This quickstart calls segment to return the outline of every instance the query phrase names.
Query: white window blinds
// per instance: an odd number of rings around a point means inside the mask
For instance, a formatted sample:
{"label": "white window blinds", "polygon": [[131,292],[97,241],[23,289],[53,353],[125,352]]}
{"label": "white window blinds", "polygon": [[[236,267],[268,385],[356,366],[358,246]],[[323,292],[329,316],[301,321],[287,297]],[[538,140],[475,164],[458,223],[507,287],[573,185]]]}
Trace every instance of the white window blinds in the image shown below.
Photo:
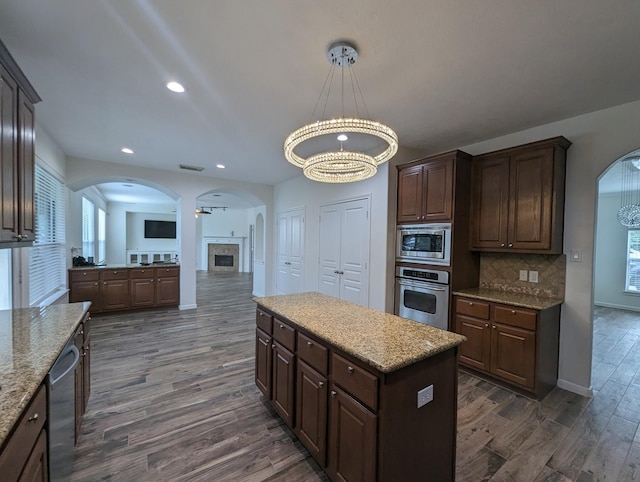
{"label": "white window blinds", "polygon": [[640,292],[640,230],[628,230],[627,268],[626,279],[626,291]]}
{"label": "white window blinds", "polygon": [[106,259],[106,214],[104,210],[98,207],[98,257],[97,259],[98,263],[104,263]]}
{"label": "white window blinds", "polygon": [[94,204],[83,196],[82,201],[82,255],[88,262],[90,257],[95,257],[94,251],[95,249],[94,245],[95,241],[95,211]]}
{"label": "white window blinds", "polygon": [[30,250],[29,269],[29,306],[36,306],[57,291],[66,288],[65,275],[66,268],[65,247],[65,208],[66,188],[60,181],[36,163],[35,169],[34,204],[36,234],[33,246]]}

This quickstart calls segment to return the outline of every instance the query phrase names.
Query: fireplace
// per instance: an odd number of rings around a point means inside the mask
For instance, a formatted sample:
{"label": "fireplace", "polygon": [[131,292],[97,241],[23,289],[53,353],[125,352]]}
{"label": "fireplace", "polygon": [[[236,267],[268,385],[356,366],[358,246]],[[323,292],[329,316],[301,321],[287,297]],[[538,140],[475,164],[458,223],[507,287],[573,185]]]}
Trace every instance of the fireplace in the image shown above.
{"label": "fireplace", "polygon": [[220,272],[237,272],[239,265],[239,246],[235,244],[212,243],[207,245],[208,249],[208,259],[207,268],[209,271]]}
{"label": "fireplace", "polygon": [[215,254],[214,257],[214,266],[219,267],[233,267],[234,263],[234,256],[232,255],[220,254],[222,255]]}

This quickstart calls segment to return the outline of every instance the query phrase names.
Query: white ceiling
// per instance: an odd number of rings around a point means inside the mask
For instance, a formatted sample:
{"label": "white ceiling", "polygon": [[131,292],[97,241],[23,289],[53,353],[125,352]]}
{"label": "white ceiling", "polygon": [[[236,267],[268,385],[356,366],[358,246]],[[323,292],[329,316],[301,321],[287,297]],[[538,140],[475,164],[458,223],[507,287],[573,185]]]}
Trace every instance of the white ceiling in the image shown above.
{"label": "white ceiling", "polygon": [[[327,0],[320,2],[285,0],[126,0],[1,0],[0,5],[0,36],[44,100],[37,107],[37,120],[68,156],[178,171],[179,163],[206,167],[200,175],[268,184],[277,183],[301,174],[284,160],[282,143],[290,131],[308,122],[328,71],[326,48],[337,39],[352,40],[360,50],[356,71],[371,116],[397,130],[401,146],[437,152],[595,110],[640,99],[640,27],[640,2],[625,0],[488,0],[478,1],[422,0]],[[163,86],[170,80],[178,80],[188,88],[186,94],[174,95]],[[124,145],[136,150],[130,157],[119,151]],[[223,170],[214,168],[217,162],[228,166]]]}

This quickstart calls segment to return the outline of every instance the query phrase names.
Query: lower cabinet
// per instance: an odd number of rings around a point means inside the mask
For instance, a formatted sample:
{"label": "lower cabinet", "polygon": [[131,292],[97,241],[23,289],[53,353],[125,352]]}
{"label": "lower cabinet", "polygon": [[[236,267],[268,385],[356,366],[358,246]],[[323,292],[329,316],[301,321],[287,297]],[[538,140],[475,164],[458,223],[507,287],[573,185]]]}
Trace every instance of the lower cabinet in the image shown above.
{"label": "lower cabinet", "polygon": [[[457,351],[452,349],[391,373],[380,373],[313,335],[259,306],[256,315],[256,353],[255,376],[256,385],[318,463],[334,481],[361,482],[395,480],[416,480],[416,474],[433,474],[432,480],[455,480],[455,452],[457,377]],[[420,409],[416,407],[417,391],[430,384],[437,386],[434,401]]]}
{"label": "lower cabinet", "polygon": [[74,334],[74,342],[76,347],[80,353],[80,361],[75,370],[75,444],[78,443],[81,430],[81,425],[83,416],[86,410],[90,393],[90,329],[91,317],[87,315]]}
{"label": "lower cabinet", "polygon": [[456,297],[455,304],[456,313],[455,317],[456,331],[467,337],[467,341],[460,346],[460,363],[534,394],[537,398],[541,398],[555,386],[557,381],[560,309],[558,305],[541,311],[460,297]]}
{"label": "lower cabinet", "polygon": [[22,482],[44,481],[48,480],[47,439],[45,424],[47,417],[47,397],[46,388],[43,384],[37,391],[18,422],[14,431],[6,442],[0,453],[0,479],[10,481],[16,480]]}
{"label": "lower cabinet", "polygon": [[73,268],[69,270],[69,302],[77,302],[88,301],[92,302],[91,311],[95,313],[106,311],[121,311],[160,306],[178,305],[180,296],[180,266],[167,266],[157,267],[152,266],[137,268],[120,268],[116,269],[108,268]]}

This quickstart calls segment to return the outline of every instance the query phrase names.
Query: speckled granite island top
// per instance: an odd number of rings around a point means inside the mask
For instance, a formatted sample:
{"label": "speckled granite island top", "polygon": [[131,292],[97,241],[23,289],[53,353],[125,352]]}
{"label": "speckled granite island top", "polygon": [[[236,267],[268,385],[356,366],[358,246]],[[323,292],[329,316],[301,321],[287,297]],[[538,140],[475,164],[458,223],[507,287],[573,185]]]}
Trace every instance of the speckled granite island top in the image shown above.
{"label": "speckled granite island top", "polygon": [[49,370],[90,307],[90,303],[79,303],[52,305],[45,308],[34,308],[7,310],[0,310],[0,414],[0,447],[37,389],[44,380]]}
{"label": "speckled granite island top", "polygon": [[502,303],[537,310],[544,310],[563,303],[564,300],[557,298],[550,298],[510,292],[485,288],[473,288],[453,292],[452,294],[491,302]]}
{"label": "speckled granite island top", "polygon": [[409,320],[390,314],[367,308],[315,292],[255,298],[256,303],[277,315],[281,316],[318,337],[371,366],[383,373],[389,373],[457,346],[467,339],[463,336]]}

